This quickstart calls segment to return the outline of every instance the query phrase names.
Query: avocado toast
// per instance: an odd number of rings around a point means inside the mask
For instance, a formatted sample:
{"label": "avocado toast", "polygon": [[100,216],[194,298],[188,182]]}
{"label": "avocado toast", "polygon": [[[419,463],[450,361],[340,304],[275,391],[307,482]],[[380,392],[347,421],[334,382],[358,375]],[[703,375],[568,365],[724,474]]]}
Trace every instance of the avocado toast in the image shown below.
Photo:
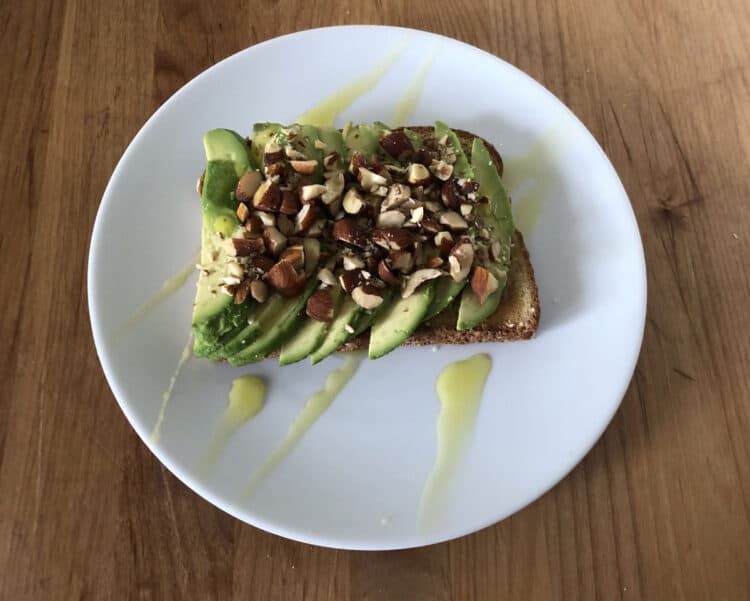
{"label": "avocado toast", "polygon": [[315,364],[334,352],[367,348],[370,358],[379,358],[402,344],[437,344],[517,340],[534,336],[539,320],[539,302],[533,270],[521,235],[513,226],[509,199],[501,181],[502,161],[494,147],[466,131],[452,130],[439,121],[434,127],[389,128],[384,124],[348,126],[341,130],[303,125],[255,124],[252,140],[225,129],[212,130],[203,137],[208,163],[198,185],[203,216],[201,266],[193,320],[196,355],[240,365],[279,355],[282,366],[308,357]]}

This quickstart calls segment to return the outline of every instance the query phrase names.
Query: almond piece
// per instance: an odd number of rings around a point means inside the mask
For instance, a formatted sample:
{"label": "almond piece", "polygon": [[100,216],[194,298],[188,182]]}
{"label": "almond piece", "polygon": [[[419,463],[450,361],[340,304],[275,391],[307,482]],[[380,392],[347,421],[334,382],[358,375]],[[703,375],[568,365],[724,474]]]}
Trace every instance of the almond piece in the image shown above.
{"label": "almond piece", "polygon": [[333,239],[355,246],[362,248],[366,246],[366,239],[362,232],[361,228],[353,218],[346,217],[334,223],[332,231],[332,235]]}
{"label": "almond piece", "polygon": [[249,269],[256,273],[258,275],[264,275],[270,270],[274,263],[273,260],[266,256],[262,255],[258,255],[250,258],[247,264]]}
{"label": "almond piece", "polygon": [[381,211],[389,210],[400,206],[409,200],[411,192],[410,187],[404,184],[394,183],[390,188],[381,206]]}
{"label": "almond piece", "polygon": [[306,306],[306,314],[312,319],[323,322],[332,322],[334,314],[334,305],[332,296],[329,290],[325,289],[320,289],[313,293],[308,300]]}
{"label": "almond piece", "polygon": [[321,251],[320,241],[313,238],[304,238],[302,242],[305,260],[304,263],[304,268],[305,274],[309,275],[313,273],[319,263]]}
{"label": "almond piece", "polygon": [[303,246],[301,244],[297,244],[288,247],[280,254],[280,261],[286,261],[292,264],[296,271],[303,268],[305,263],[305,259]]}
{"label": "almond piece", "polygon": [[318,272],[317,277],[323,284],[330,286],[334,286],[338,285],[338,281],[329,268],[323,268]]}
{"label": "almond piece", "polygon": [[376,223],[377,227],[384,228],[400,228],[406,220],[406,218],[399,210],[390,210],[381,213],[377,216]]}
{"label": "almond piece", "polygon": [[248,171],[240,177],[239,181],[236,187],[235,194],[238,201],[245,203],[250,202],[258,188],[261,184],[263,180],[261,173],[258,171]]}
{"label": "almond piece", "polygon": [[305,234],[309,237],[317,237],[322,235],[324,231],[327,222],[326,218],[322,217],[317,220],[309,229]]}
{"label": "almond piece", "polygon": [[315,205],[305,204],[302,207],[296,218],[295,231],[297,233],[305,232],[311,228],[311,227],[316,221],[320,215],[320,208]]}
{"label": "almond piece", "polygon": [[490,247],[490,256],[491,260],[496,262],[502,260],[502,245],[498,240],[494,240]]}
{"label": "almond piece", "polygon": [[294,215],[300,210],[300,202],[298,196],[290,190],[285,190],[281,192],[281,204],[279,210],[282,214],[289,215]]}
{"label": "almond piece", "polygon": [[267,275],[269,283],[275,288],[284,296],[289,297],[296,296],[300,291],[303,285],[304,279],[299,277],[291,263],[287,261],[281,260],[275,264],[269,271]]}
{"label": "almond piece", "polygon": [[453,210],[458,210],[463,200],[462,195],[463,197],[459,184],[455,178],[451,178],[444,183],[441,188],[441,199],[446,207]]}
{"label": "almond piece", "polygon": [[318,160],[308,159],[310,160],[291,160],[290,164],[293,170],[300,174],[310,175],[314,173],[318,165]]}
{"label": "almond piece", "polygon": [[369,238],[376,244],[388,250],[402,250],[407,248],[413,244],[414,240],[414,235],[409,231],[402,228],[380,228],[372,230]]}
{"label": "almond piece", "polygon": [[268,289],[267,285],[263,282],[259,280],[253,280],[250,284],[250,293],[253,299],[262,304],[267,299],[268,293]]}
{"label": "almond piece", "polygon": [[334,169],[338,164],[340,156],[338,152],[335,151],[325,156],[323,160],[323,164],[325,169],[330,170]]}
{"label": "almond piece", "polygon": [[401,295],[405,299],[410,297],[423,282],[440,277],[443,273],[437,269],[432,268],[430,269],[421,269],[416,271],[407,278],[404,284]]}
{"label": "almond piece", "polygon": [[388,183],[386,178],[364,167],[360,167],[357,176],[362,187],[368,191]]}
{"label": "almond piece", "polygon": [[293,235],[295,226],[294,222],[287,216],[283,214],[278,214],[276,221],[276,226],[282,234],[288,237]]}
{"label": "almond piece", "polygon": [[344,196],[342,205],[345,212],[354,215],[358,214],[364,207],[363,199],[360,193],[355,188],[350,188]]}
{"label": "almond piece", "polygon": [[434,238],[434,243],[436,247],[440,252],[441,255],[445,255],[449,254],[453,246],[453,237],[451,233],[447,231],[441,231],[436,234]]}
{"label": "almond piece", "polygon": [[377,270],[378,275],[382,280],[388,284],[395,285],[399,283],[398,277],[396,276],[388,265],[388,264],[385,258],[378,263]]}
{"label": "almond piece", "polygon": [[454,211],[448,211],[440,215],[439,222],[444,225],[455,231],[460,230],[464,230],[468,228],[468,224],[464,218],[458,213]]}
{"label": "almond piece", "polygon": [[363,269],[365,266],[364,260],[356,255],[351,255],[347,254],[343,256],[343,266],[344,270],[349,271],[357,269]]}
{"label": "almond piece", "polygon": [[473,273],[470,284],[472,289],[478,297],[480,304],[484,304],[488,296],[498,289],[498,281],[490,271],[481,266],[476,266]]}
{"label": "almond piece", "polygon": [[345,186],[345,181],[343,172],[336,172],[327,177],[325,185],[326,191],[320,196],[324,204],[329,205],[340,198]]}
{"label": "almond piece", "polygon": [[348,293],[351,293],[353,289],[359,285],[364,280],[361,276],[362,271],[358,269],[342,272],[339,276],[339,283],[344,291]]}
{"label": "almond piece", "polygon": [[407,251],[393,251],[390,255],[391,268],[405,273],[411,271],[414,265],[414,257],[412,253]]}
{"label": "almond piece", "polygon": [[367,310],[375,309],[382,304],[383,300],[382,293],[378,287],[372,284],[364,284],[353,289],[351,293],[352,300],[361,307]]}
{"label": "almond piece", "polygon": [[354,151],[351,157],[349,167],[349,172],[358,177],[359,169],[367,165],[367,161],[359,151]]}
{"label": "almond piece", "polygon": [[411,142],[407,136],[401,129],[397,131],[393,131],[381,137],[379,141],[382,148],[391,156],[396,159],[403,160],[410,157],[414,150]]}
{"label": "almond piece", "polygon": [[262,233],[263,227],[263,223],[260,218],[256,215],[250,215],[245,223],[245,228],[248,233],[253,234],[258,234]]}
{"label": "almond piece", "polygon": [[287,242],[287,237],[282,234],[275,226],[267,226],[263,232],[263,239],[266,246],[273,255],[276,256],[280,255],[286,246]]}
{"label": "almond piece", "polygon": [[281,200],[281,196],[279,186],[277,183],[270,180],[265,180],[257,189],[253,197],[253,204],[256,209],[263,211],[276,212],[280,208]]}
{"label": "almond piece", "polygon": [[443,259],[437,256],[433,256],[428,258],[425,262],[425,266],[429,268],[435,268],[440,267],[444,263]]}
{"label": "almond piece", "polygon": [[274,142],[269,142],[265,144],[264,150],[263,161],[265,165],[270,165],[276,163],[284,159],[284,154],[281,146]]}
{"label": "almond piece", "polygon": [[248,279],[244,279],[237,287],[235,292],[233,304],[243,304],[246,300],[250,292],[250,288],[253,280]]}
{"label": "almond piece", "polygon": [[291,144],[287,144],[284,148],[284,151],[287,157],[291,160],[307,160],[308,157],[303,153],[295,149]]}
{"label": "almond piece", "polygon": [[263,238],[257,237],[259,238],[232,238],[231,241],[232,245],[231,250],[233,251],[229,254],[239,257],[244,257],[252,255],[252,254],[261,253],[265,250],[265,246]]}
{"label": "almond piece", "polygon": [[432,162],[430,167],[430,171],[439,179],[442,181],[445,181],[449,179],[453,173],[453,165],[450,164],[441,159],[441,160]]}
{"label": "almond piece", "polygon": [[310,184],[302,186],[300,190],[300,197],[303,203],[308,204],[314,200],[319,197],[326,191],[326,187],[321,184]]}
{"label": "almond piece", "polygon": [[444,229],[437,220],[431,217],[426,217],[419,223],[424,231],[430,234],[434,234],[438,233]]}
{"label": "almond piece", "polygon": [[463,217],[467,217],[471,214],[473,210],[473,206],[471,204],[467,203],[462,203],[460,206],[460,213]]}
{"label": "almond piece", "polygon": [[474,260],[474,249],[471,241],[467,238],[463,238],[454,245],[449,254],[448,261],[450,274],[455,282],[459,282],[465,279],[468,275]]}
{"label": "almond piece", "polygon": [[411,217],[411,221],[415,223],[420,223],[424,218],[424,207],[420,206],[410,210]]}
{"label": "almond piece", "polygon": [[407,180],[410,184],[417,185],[423,185],[428,183],[431,179],[431,175],[427,167],[419,163],[411,163],[407,170]]}
{"label": "almond piece", "polygon": [[259,219],[264,227],[271,226],[276,226],[276,217],[271,213],[260,211],[255,214]]}
{"label": "almond piece", "polygon": [[250,215],[250,210],[244,202],[240,202],[236,210],[236,215],[240,223],[244,224]]}

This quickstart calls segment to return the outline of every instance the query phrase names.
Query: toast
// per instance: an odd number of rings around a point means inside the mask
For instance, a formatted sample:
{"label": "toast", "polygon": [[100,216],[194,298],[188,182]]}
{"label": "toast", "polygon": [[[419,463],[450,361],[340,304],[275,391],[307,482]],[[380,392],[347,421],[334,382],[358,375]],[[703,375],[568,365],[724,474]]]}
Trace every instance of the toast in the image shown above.
{"label": "toast", "polygon": [[521,233],[514,228],[508,196],[501,181],[503,162],[495,147],[474,134],[437,122],[435,128],[422,126],[391,130],[382,124],[335,129],[301,125],[256,124],[252,142],[229,130],[212,130],[203,138],[209,165],[199,181],[203,218],[201,268],[193,320],[196,355],[240,365],[279,355],[282,366],[309,356],[314,364],[335,351],[352,351],[369,347],[370,358],[378,358],[400,345],[431,345],[513,341],[531,338],[536,333],[540,315],[538,291],[529,255]]}

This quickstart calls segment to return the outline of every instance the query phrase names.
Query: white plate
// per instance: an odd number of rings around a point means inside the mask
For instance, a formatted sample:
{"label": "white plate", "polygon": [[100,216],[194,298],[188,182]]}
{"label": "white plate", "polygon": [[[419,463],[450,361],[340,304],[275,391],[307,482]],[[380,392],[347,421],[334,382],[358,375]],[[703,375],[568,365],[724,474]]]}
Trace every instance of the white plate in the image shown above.
{"label": "white plate", "polygon": [[[124,153],[105,192],[94,229],[89,261],[89,302],[95,342],[108,381],[124,413],[147,446],[182,481],[213,504],[244,521],[283,536],[320,545],[357,549],[392,549],[428,544],[467,534],[511,515],[549,489],[579,462],[606,428],[628,386],[641,344],[645,315],[646,283],[642,245],[628,198],[611,164],[589,132],[566,107],[534,80],[496,57],[454,40],[414,30],[363,26],[310,30],[272,40],[231,56],[188,83],[151,117]],[[390,121],[397,100],[427,59],[435,55],[409,123],[430,124],[436,119],[478,133],[495,144],[503,155],[519,221],[525,227],[541,295],[542,319],[537,338],[529,342],[399,350],[376,362],[367,362],[285,462],[267,479],[250,503],[239,503],[238,493],[285,432],[304,402],[341,360],[334,357],[313,368],[305,363],[281,369],[271,360],[242,370],[191,358],[177,381],[158,445],[149,440],[162,397],[189,333],[195,278],[118,337],[111,333],[198,251],[200,218],[194,184],[205,163],[200,139],[207,129],[225,126],[249,135],[254,121],[290,122],[308,108],[370,69],[395,47],[404,49],[379,83],[345,110],[336,123]],[[435,458],[438,404],[433,387],[439,371],[448,363],[480,351],[491,353],[493,365],[469,453],[449,493],[451,509],[433,530],[419,532],[416,524],[421,492]],[[271,386],[265,409],[233,438],[207,480],[195,470],[224,408],[231,379],[245,373],[263,374]],[[530,230],[529,212],[535,201],[541,206],[538,223]]]}

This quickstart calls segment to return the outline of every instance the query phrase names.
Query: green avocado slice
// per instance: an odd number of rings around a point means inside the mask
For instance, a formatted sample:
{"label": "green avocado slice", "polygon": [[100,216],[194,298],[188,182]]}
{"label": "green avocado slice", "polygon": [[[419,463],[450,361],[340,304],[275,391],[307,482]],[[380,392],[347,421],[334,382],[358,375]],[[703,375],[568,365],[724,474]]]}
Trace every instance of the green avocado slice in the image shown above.
{"label": "green avocado slice", "polygon": [[509,200],[501,179],[482,140],[475,137],[472,148],[472,165],[474,176],[480,187],[480,193],[488,197],[489,203],[482,208],[482,216],[487,224],[491,226],[493,238],[501,243],[501,260],[487,266],[498,281],[498,289],[488,296],[482,305],[470,286],[463,291],[457,322],[457,330],[467,330],[477,326],[496,310],[505,287],[510,266],[511,246],[515,230]]}
{"label": "green avocado slice", "polygon": [[[293,337],[285,343],[281,350],[279,360],[279,364],[283,366],[297,362],[305,358],[318,348],[328,333],[331,323],[319,321],[309,317],[305,318],[301,327]],[[341,303],[341,288],[332,288],[330,291],[334,301],[334,318],[338,314],[338,310]]]}
{"label": "green avocado slice", "polygon": [[267,355],[275,350],[284,343],[295,330],[302,318],[301,313],[309,296],[316,290],[318,283],[317,278],[311,277],[307,282],[302,292],[296,297],[285,299],[278,311],[270,322],[270,328],[262,333],[250,344],[235,354],[228,357],[229,363],[234,366],[239,366],[265,359]]}
{"label": "green avocado slice", "polygon": [[202,228],[201,232],[201,264],[204,268],[199,276],[192,320],[192,326],[195,340],[194,349],[195,356],[211,356],[216,350],[220,338],[242,321],[244,308],[232,304],[232,298],[221,290],[223,279],[227,274],[228,265],[224,260],[227,255],[224,241],[239,225],[235,212],[237,204],[234,193],[239,178],[252,164],[245,141],[234,132],[224,129],[213,129],[204,135],[204,147],[208,162],[205,170],[201,195]]}
{"label": "green avocado slice", "polygon": [[[467,279],[457,282],[447,275],[439,279],[435,285],[435,290],[433,299],[423,321],[427,321],[447,308],[451,303],[461,292],[467,284]],[[436,139],[441,139],[444,135],[456,153],[456,161],[454,165],[454,172],[458,178],[473,178],[473,170],[464,152],[460,141],[454,131],[441,121],[435,121],[434,134]]]}
{"label": "green avocado slice", "polygon": [[392,351],[411,335],[422,321],[434,296],[434,281],[427,281],[419,289],[406,299],[401,298],[390,304],[387,309],[376,318],[371,328],[368,355],[370,359],[377,359]]}

